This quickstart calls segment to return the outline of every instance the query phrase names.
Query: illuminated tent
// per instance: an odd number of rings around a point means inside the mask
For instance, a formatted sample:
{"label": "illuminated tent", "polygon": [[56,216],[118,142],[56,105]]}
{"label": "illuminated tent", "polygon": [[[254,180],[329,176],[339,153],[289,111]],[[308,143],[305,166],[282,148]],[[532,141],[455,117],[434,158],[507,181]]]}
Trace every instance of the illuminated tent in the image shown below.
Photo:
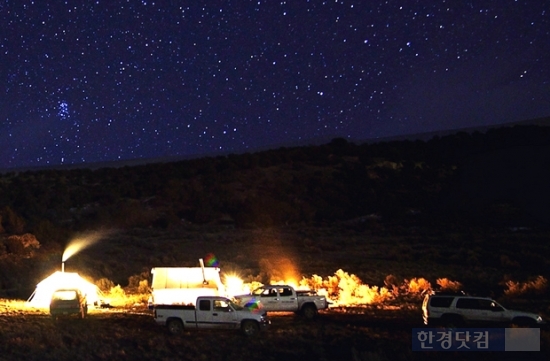
{"label": "illuminated tent", "polygon": [[29,306],[37,308],[48,308],[49,306],[51,297],[54,291],[58,289],[69,288],[77,288],[84,294],[87,296],[87,301],[89,305],[100,305],[102,300],[104,299],[103,294],[97,286],[85,280],[77,273],[57,271],[37,284],[36,289],[27,301]]}
{"label": "illuminated tent", "polygon": [[197,296],[222,296],[225,292],[225,288],[222,283],[220,277],[220,269],[215,267],[158,267],[151,270],[153,276],[152,283],[152,303],[156,305],[159,304],[195,304]]}

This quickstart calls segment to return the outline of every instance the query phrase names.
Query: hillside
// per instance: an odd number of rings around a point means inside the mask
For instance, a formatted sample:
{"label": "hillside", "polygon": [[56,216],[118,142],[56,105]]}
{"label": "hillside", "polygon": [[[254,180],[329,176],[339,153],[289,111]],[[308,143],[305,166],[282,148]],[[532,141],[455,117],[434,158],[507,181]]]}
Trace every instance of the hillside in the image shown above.
{"label": "hillside", "polygon": [[[58,169],[5,173],[0,176],[0,205],[8,208],[24,221],[26,230],[35,231],[38,224],[48,222],[55,227],[76,230],[109,223],[116,226],[144,226],[165,227],[183,220],[193,223],[232,222],[237,226],[263,226],[300,223],[343,221],[375,213],[388,218],[400,217],[412,210],[428,212],[446,207],[454,211],[470,202],[489,204],[497,200],[507,203],[529,218],[547,221],[543,207],[548,195],[544,185],[549,177],[549,127],[528,125],[492,129],[484,133],[458,133],[425,141],[396,141],[357,145],[340,138],[321,146],[282,148],[262,152],[204,158],[175,162],[95,169]],[[3,227],[9,226],[4,209]]]}
{"label": "hillside", "polygon": [[[0,288],[6,292],[28,287],[58,264],[64,246],[78,233],[109,230],[110,246],[95,247],[82,257],[81,266],[96,278],[106,277],[122,283],[131,276],[147,271],[150,267],[196,261],[201,254],[226,243],[232,244],[225,258],[235,264],[248,259],[235,250],[239,242],[262,242],[247,234],[256,230],[292,230],[284,240],[301,250],[307,249],[320,257],[340,249],[338,243],[347,244],[352,255],[358,248],[357,239],[365,236],[384,245],[385,253],[377,256],[381,265],[407,261],[402,252],[444,263],[453,256],[458,267],[467,260],[489,267],[499,266],[505,258],[514,263],[513,240],[501,253],[491,254],[493,233],[515,229],[545,232],[550,223],[550,192],[547,186],[550,180],[550,127],[527,125],[487,130],[483,133],[458,133],[425,141],[392,141],[373,144],[354,144],[340,138],[320,146],[283,148],[261,152],[114,168],[47,170],[4,173],[0,178],[0,266],[4,269]],[[536,272],[547,250],[530,247],[519,261],[527,275]],[[380,281],[385,269],[375,274],[357,265],[356,272],[366,279]],[[444,242],[456,242],[461,253],[456,255],[432,246]],[[329,232],[353,232],[346,240],[324,236],[314,229],[325,229]],[[143,231],[156,233],[172,246],[168,255],[157,235],[143,236]],[[319,265],[306,264],[300,272],[321,272],[322,261]],[[183,251],[172,243],[183,237],[189,238]],[[245,265],[253,275],[260,270],[256,258],[255,263]],[[136,256],[125,263],[116,261],[126,254]],[[473,234],[483,234],[484,241],[467,238]],[[214,235],[209,241],[206,230],[211,230]],[[344,253],[337,256],[337,261],[347,258]]]}

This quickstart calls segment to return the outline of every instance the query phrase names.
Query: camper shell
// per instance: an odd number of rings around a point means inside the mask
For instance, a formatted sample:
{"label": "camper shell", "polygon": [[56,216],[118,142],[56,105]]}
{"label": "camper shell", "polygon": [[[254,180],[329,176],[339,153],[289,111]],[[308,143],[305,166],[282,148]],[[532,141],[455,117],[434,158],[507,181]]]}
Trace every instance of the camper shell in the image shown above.
{"label": "camper shell", "polygon": [[150,301],[150,307],[157,305],[194,305],[198,297],[203,296],[224,296],[225,288],[220,277],[220,269],[216,267],[156,267],[151,269],[152,281],[151,285],[152,293]]}

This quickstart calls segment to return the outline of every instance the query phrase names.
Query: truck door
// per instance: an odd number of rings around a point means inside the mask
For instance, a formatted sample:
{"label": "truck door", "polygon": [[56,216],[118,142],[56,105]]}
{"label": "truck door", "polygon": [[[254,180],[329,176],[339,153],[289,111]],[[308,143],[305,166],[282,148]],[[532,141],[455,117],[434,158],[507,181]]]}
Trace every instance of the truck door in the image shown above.
{"label": "truck door", "polygon": [[198,306],[196,310],[196,324],[198,328],[234,328],[238,327],[237,316],[233,309],[231,309],[228,303],[223,300],[216,299],[212,300],[206,299],[202,299],[198,301]]}
{"label": "truck door", "polygon": [[297,296],[293,290],[289,287],[282,287],[278,288],[279,298],[279,309],[282,311],[296,311],[298,306]]}
{"label": "truck door", "polygon": [[267,288],[259,295],[260,301],[265,311],[278,311],[280,306],[280,301],[278,293],[276,288]]}
{"label": "truck door", "polygon": [[237,315],[236,313],[225,300],[213,300],[213,308],[211,320],[213,327],[218,328],[228,328],[233,329],[239,327],[239,323],[237,319]]}
{"label": "truck door", "polygon": [[463,315],[465,318],[474,322],[502,322],[503,320],[504,309],[496,304],[494,301],[485,299],[467,298],[462,298],[457,301],[456,308],[461,310]]}
{"label": "truck door", "polygon": [[212,318],[212,309],[211,300],[207,299],[200,299],[197,304],[195,313],[196,321],[196,328],[211,328]]}

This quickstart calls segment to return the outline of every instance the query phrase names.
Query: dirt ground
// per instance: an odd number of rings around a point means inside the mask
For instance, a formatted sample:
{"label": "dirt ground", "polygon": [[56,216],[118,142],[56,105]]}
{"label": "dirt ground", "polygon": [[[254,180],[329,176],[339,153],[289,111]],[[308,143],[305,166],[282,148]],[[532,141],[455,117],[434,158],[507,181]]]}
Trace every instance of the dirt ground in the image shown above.
{"label": "dirt ground", "polygon": [[541,331],[541,352],[522,353],[508,352],[493,353],[483,352],[468,353],[464,352],[412,352],[411,347],[411,328],[422,327],[419,310],[379,309],[372,308],[331,310],[323,312],[314,320],[306,320],[291,313],[278,313],[270,315],[272,323],[269,329],[254,337],[245,337],[239,331],[216,330],[189,330],[180,335],[169,335],[164,327],[155,324],[151,311],[145,308],[123,309],[92,309],[85,320],[69,319],[53,321],[46,311],[22,310],[4,303],[0,310],[0,360],[278,360],[360,360],[437,360],[441,359],[462,360],[519,359],[548,360],[550,335],[547,331]]}

